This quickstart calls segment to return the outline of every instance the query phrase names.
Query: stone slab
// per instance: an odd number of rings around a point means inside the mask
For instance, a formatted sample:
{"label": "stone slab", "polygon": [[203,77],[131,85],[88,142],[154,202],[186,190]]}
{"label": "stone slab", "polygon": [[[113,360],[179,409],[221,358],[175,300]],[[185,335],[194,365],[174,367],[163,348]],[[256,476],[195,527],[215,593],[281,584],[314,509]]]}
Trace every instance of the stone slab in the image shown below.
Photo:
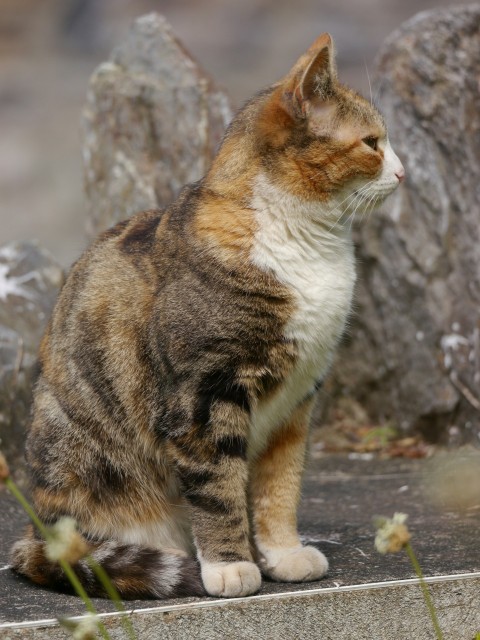
{"label": "stone slab", "polygon": [[388,125],[389,140],[405,167],[406,180],[369,219],[359,224],[356,236],[358,277],[355,295],[355,312],[333,368],[331,395],[356,399],[374,422],[381,423],[393,422],[398,429],[420,432],[430,441],[457,446],[467,442],[479,444],[480,439],[480,339],[479,316],[480,286],[480,235],[479,214],[480,192],[480,92],[477,84],[480,73],[480,2],[422,12],[414,16],[388,37],[378,55],[372,91]]}
{"label": "stone slab", "polygon": [[[372,518],[375,514],[392,515],[395,510],[408,513],[413,546],[429,582],[441,622],[447,638],[473,638],[476,631],[480,631],[480,547],[478,540],[480,505],[473,505],[463,513],[439,510],[429,500],[431,480],[434,476],[430,460],[373,460],[332,455],[313,458],[307,471],[299,517],[300,529],[305,541],[320,548],[331,560],[328,577],[318,582],[300,585],[265,582],[259,595],[230,601],[209,598],[160,601],[135,601],[127,604],[135,613],[131,616],[140,638],[220,638],[393,638],[434,638],[421,593],[412,568],[404,554],[381,556],[374,550]],[[27,521],[13,500],[4,493],[0,496],[2,536],[0,542],[0,638],[65,638],[65,631],[51,626],[58,615],[80,616],[84,609],[78,598],[40,589],[16,577],[8,568],[8,548]],[[113,637],[123,638],[118,615],[106,618]],[[98,611],[109,613],[113,606],[104,600],[94,600]]]}

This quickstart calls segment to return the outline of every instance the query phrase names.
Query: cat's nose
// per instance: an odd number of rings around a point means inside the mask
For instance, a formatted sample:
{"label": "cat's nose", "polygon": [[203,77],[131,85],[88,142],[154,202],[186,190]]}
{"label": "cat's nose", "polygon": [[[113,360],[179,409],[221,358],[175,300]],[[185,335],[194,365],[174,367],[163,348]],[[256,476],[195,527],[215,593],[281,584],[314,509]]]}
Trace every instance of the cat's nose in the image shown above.
{"label": "cat's nose", "polygon": [[405,171],[403,166],[401,164],[400,167],[395,170],[395,174],[398,179],[400,183],[405,180]]}

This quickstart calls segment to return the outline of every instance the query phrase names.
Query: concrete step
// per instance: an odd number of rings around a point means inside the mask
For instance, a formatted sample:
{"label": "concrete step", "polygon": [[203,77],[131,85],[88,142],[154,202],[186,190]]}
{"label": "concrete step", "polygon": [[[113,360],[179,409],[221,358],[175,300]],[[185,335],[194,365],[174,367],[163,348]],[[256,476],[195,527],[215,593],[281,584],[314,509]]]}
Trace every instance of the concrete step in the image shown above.
{"label": "concrete step", "polygon": [[[312,460],[306,475],[299,521],[304,540],[322,550],[330,560],[330,574],[320,582],[299,585],[265,582],[259,595],[234,600],[198,599],[129,602],[132,621],[140,639],[253,639],[310,639],[421,640],[435,637],[418,581],[404,553],[382,556],[374,550],[372,516],[400,511],[408,514],[413,546],[427,579],[444,635],[449,640],[472,640],[480,628],[480,545],[478,541],[480,505],[474,505],[462,514],[438,509],[429,500],[431,485],[436,476],[429,460],[403,460],[353,459],[346,456],[320,456]],[[27,638],[36,640],[66,638],[66,633],[56,625],[56,616],[80,616],[85,609],[78,598],[40,589],[16,577],[8,568],[8,548],[27,520],[12,498],[3,493],[0,497],[2,535],[0,542],[0,639]],[[94,600],[113,638],[125,638],[119,616],[108,601]]]}

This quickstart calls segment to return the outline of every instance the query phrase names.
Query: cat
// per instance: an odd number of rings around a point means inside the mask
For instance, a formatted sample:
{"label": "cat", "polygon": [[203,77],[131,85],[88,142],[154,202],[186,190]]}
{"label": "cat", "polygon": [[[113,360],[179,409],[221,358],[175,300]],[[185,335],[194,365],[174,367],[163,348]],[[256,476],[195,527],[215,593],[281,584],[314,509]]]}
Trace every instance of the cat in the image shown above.
{"label": "cat", "polygon": [[[75,263],[62,290],[39,350],[39,375],[26,449],[35,509],[48,526],[64,515],[74,517],[93,557],[104,567],[123,598],[155,598],[206,594],[221,597],[247,596],[260,590],[262,574],[279,582],[315,581],[325,575],[329,564],[319,549],[301,545],[296,520],[312,405],[347,321],[356,277],[350,226],[357,207],[368,210],[391,193],[404,178],[404,168],[389,143],[383,118],[371,103],[338,81],[332,36],[323,33],[283,79],[252,98],[234,118],[206,177],[186,187],[168,209],[144,211],[104,232]],[[59,566],[47,559],[44,540],[31,528],[12,550],[12,569],[39,584],[65,589],[69,587]],[[106,595],[84,559],[74,566],[89,595]]]}

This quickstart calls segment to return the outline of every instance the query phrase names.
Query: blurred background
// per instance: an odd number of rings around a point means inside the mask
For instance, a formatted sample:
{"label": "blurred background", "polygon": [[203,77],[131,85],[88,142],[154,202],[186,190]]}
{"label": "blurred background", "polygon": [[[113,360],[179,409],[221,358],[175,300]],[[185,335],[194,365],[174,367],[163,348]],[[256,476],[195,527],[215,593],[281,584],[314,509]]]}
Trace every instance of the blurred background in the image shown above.
{"label": "blurred background", "polygon": [[461,4],[444,0],[216,0],[0,0],[0,244],[14,240],[37,239],[65,266],[69,266],[85,246],[85,202],[83,194],[79,122],[89,77],[94,69],[122,39],[134,17],[152,11],[163,12],[189,51],[228,93],[237,107],[257,90],[282,76],[308,45],[323,31],[331,32],[337,44],[340,78],[368,96],[369,90],[367,68],[372,74],[375,56],[385,37],[405,20],[421,10]]}

